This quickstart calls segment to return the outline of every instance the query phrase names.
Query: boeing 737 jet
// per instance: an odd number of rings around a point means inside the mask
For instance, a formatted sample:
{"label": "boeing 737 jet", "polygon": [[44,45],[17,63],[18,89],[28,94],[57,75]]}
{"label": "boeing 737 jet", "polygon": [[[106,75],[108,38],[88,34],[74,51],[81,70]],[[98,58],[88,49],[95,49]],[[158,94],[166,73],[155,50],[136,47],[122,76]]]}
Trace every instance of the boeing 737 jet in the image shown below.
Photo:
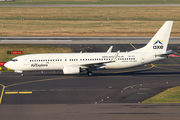
{"label": "boeing 737 jet", "polygon": [[53,71],[59,70],[57,71],[62,70],[64,74],[78,74],[84,71],[87,71],[88,76],[92,76],[93,75],[92,71],[101,70],[114,69],[118,69],[129,68],[134,67],[161,60],[166,59],[171,52],[171,49],[170,51],[166,51],[169,40],[170,35],[173,22],[174,21],[166,21],[164,24],[149,42],[147,45],[139,49],[134,50],[129,52],[119,52],[121,51],[114,52],[110,52],[112,51],[112,47],[111,46],[107,52],[89,53],[56,53],[34,54],[22,55],[14,58],[10,61],[5,64],[4,66],[13,70],[18,73],[22,73],[22,77],[24,71],[36,71],[55,70]]}

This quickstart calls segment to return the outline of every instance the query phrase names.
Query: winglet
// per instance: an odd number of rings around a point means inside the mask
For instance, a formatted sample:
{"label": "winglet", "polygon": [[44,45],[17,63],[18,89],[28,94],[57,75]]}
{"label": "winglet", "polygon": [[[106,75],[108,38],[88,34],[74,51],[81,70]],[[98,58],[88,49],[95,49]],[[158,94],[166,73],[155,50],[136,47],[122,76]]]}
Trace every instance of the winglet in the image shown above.
{"label": "winglet", "polygon": [[110,62],[115,62],[120,52],[121,51],[117,51],[117,52],[111,60]]}
{"label": "winglet", "polygon": [[113,46],[110,46],[110,47],[107,52],[107,53],[111,53]]}

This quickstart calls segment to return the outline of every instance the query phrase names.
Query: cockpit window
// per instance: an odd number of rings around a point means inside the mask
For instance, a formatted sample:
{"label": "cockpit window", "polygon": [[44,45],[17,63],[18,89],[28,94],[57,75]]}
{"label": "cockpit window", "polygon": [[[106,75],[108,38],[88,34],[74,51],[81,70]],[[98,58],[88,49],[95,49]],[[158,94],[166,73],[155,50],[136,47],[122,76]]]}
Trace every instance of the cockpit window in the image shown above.
{"label": "cockpit window", "polygon": [[17,59],[12,59],[11,61],[15,62],[19,60]]}

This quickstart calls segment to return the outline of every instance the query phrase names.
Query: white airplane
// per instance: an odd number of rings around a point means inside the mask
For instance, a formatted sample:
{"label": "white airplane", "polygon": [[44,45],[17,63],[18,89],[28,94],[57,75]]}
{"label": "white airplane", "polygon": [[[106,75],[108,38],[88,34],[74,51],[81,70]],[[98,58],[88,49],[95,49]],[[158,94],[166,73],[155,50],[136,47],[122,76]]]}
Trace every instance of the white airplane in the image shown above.
{"label": "white airplane", "polygon": [[54,70],[62,70],[64,74],[79,74],[80,72],[87,71],[88,76],[92,76],[93,75],[92,71],[108,69],[118,69],[129,68],[134,67],[161,60],[166,59],[171,52],[171,49],[170,51],[166,51],[171,31],[172,27],[173,21],[166,21],[164,24],[149,42],[147,45],[139,49],[134,50],[129,52],[121,52],[119,51],[115,52],[111,52],[112,50],[112,46],[109,48],[107,52],[91,53],[54,53],[36,54],[22,55],[14,58],[10,61],[5,64],[4,66],[13,70],[18,73],[21,73],[22,77],[24,71],[34,71],[39,70],[37,71]]}

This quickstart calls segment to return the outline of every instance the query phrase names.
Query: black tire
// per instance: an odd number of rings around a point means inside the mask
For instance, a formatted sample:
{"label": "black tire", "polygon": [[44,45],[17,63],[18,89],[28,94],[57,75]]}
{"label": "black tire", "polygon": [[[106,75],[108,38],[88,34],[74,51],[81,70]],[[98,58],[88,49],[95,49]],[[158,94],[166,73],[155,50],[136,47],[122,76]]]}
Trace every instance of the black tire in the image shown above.
{"label": "black tire", "polygon": [[25,76],[23,75],[25,74],[21,73],[21,77]]}
{"label": "black tire", "polygon": [[94,74],[90,71],[87,72],[88,76],[92,76]]}

